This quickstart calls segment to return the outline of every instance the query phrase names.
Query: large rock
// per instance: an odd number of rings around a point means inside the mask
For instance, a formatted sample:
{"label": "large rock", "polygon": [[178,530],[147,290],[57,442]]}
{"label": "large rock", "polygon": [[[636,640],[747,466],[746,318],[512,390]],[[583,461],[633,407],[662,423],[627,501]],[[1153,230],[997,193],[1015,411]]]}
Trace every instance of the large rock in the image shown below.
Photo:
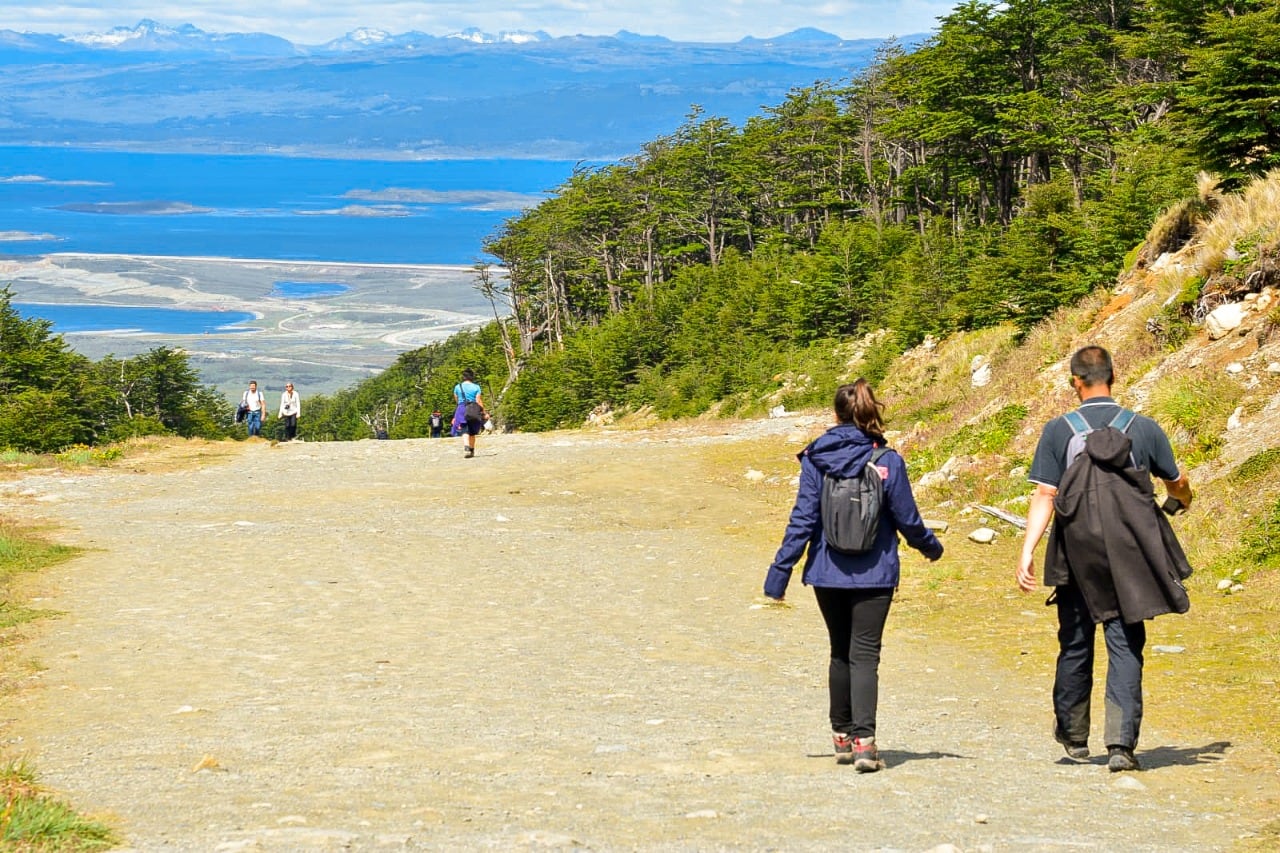
{"label": "large rock", "polygon": [[970,367],[972,387],[979,388],[984,387],[990,383],[992,376],[992,368],[986,356],[982,355],[977,355],[972,359]]}
{"label": "large rock", "polygon": [[1204,320],[1204,325],[1211,340],[1221,339],[1239,327],[1245,319],[1246,307],[1243,303],[1227,303],[1213,310]]}

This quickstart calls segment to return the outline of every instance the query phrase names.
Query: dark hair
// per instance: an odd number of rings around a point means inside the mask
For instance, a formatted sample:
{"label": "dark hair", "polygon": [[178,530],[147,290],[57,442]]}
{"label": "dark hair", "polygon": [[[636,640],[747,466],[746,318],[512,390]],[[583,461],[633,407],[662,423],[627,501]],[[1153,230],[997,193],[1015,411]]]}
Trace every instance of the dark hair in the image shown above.
{"label": "dark hair", "polygon": [[1112,358],[1107,350],[1099,346],[1092,345],[1081,348],[1074,353],[1070,361],[1070,367],[1071,375],[1078,378],[1087,386],[1112,385],[1114,381],[1114,372]]}
{"label": "dark hair", "polygon": [[865,378],[859,378],[854,383],[842,385],[837,389],[834,400],[834,411],[840,423],[855,425],[871,436],[883,440],[885,428],[882,413],[884,405],[877,400],[870,384]]}
{"label": "dark hair", "polygon": [[462,370],[462,379],[465,381],[470,381],[474,382],[475,378],[473,370],[469,368]]}

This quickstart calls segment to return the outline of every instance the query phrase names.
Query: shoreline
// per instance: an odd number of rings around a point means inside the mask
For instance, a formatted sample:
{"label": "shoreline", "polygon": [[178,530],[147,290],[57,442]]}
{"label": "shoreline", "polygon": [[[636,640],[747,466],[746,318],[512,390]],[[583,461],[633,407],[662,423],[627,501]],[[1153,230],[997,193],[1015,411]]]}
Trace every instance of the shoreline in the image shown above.
{"label": "shoreline", "polygon": [[[219,256],[130,254],[118,253],[61,252],[32,255],[0,257],[0,262],[20,263],[14,258],[113,260],[148,261],[174,261],[212,263],[225,263],[235,265],[262,265],[353,268],[364,269],[466,271],[474,270],[474,265],[429,263],[412,264],[402,263],[382,263],[347,261],[284,260],[277,259],[237,258]],[[499,265],[495,264],[495,268],[502,269]]]}

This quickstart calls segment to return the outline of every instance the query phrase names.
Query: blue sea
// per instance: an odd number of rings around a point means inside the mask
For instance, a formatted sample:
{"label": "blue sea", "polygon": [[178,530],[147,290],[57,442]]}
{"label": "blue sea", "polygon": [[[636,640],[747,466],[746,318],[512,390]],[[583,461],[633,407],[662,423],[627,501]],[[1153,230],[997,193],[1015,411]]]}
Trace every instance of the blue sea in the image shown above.
{"label": "blue sea", "polygon": [[470,264],[483,259],[482,242],[507,219],[538,202],[570,176],[578,163],[565,160],[453,160],[407,161],[346,160],[255,155],[158,154],[41,147],[0,147],[0,256],[65,252],[405,264]]}
{"label": "blue sea", "polygon": [[252,331],[250,327],[237,325],[254,319],[254,315],[246,312],[231,312],[106,305],[37,304],[13,302],[12,307],[23,317],[50,320],[55,334],[114,331],[153,332],[178,335],[188,335]]}

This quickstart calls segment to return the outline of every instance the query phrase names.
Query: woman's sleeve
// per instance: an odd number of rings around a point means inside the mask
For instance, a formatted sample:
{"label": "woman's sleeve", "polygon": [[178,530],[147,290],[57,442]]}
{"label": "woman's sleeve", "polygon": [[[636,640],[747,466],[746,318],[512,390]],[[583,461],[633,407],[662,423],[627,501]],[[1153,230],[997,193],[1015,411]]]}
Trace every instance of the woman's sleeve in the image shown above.
{"label": "woman's sleeve", "polygon": [[764,585],[764,594],[773,598],[781,598],[785,593],[793,568],[804,554],[821,525],[820,505],[822,476],[807,458],[802,458],[800,480],[795,503],[792,509],[782,542],[768,571]]}
{"label": "woman's sleeve", "polygon": [[889,475],[885,482],[886,508],[895,529],[901,533],[909,545],[931,560],[937,560],[943,553],[943,546],[934,533],[924,525],[912,492],[905,462],[895,450],[882,455],[880,462],[888,468]]}

